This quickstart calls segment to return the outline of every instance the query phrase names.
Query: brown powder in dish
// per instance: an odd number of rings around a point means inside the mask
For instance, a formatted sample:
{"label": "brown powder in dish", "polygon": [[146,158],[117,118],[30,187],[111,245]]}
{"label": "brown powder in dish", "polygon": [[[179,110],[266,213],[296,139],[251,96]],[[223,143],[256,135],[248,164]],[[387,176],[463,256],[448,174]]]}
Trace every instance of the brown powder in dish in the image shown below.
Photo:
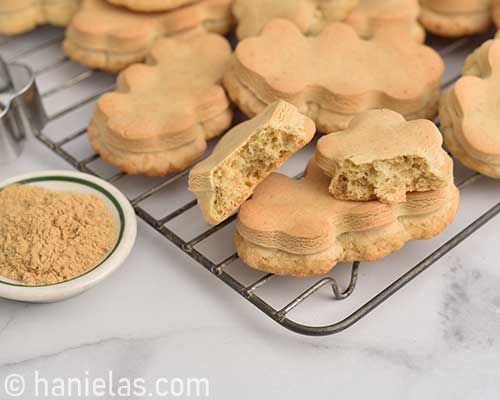
{"label": "brown powder in dish", "polygon": [[94,195],[74,192],[59,192],[31,185],[11,185],[0,191],[0,275],[30,285],[41,285],[57,283],[77,276],[87,271],[96,265],[107,255],[114,245],[117,237],[117,227],[111,212],[102,199]]}

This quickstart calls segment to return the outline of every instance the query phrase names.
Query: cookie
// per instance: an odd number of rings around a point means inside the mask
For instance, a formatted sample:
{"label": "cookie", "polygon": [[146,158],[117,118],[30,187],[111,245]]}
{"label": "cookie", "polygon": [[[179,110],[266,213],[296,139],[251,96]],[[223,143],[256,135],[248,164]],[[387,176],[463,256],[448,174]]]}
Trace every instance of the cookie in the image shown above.
{"label": "cookie", "polygon": [[208,140],[220,134],[228,128],[232,119],[230,105],[220,81],[231,55],[230,45],[224,37],[214,34],[204,34],[187,41],[164,38],[158,39],[148,55],[145,64],[134,64],[118,75],[116,90],[100,97],[88,129],[89,139],[94,149],[104,160],[130,174],[163,175],[183,170],[204,153]]}
{"label": "cookie", "polygon": [[2,0],[0,3],[0,34],[5,35],[12,35],[30,31],[39,25],[48,24],[59,26],[65,26],[68,24],[80,5],[80,0]]}
{"label": "cookie", "polygon": [[421,6],[420,21],[425,28],[430,32],[437,35],[447,37],[458,37],[468,35],[476,34],[487,30],[491,24],[492,20],[491,13],[491,0],[419,0]]}
{"label": "cookie", "polygon": [[390,206],[377,201],[361,202],[335,200],[328,192],[330,180],[313,161],[309,165],[305,179],[295,180],[276,173],[272,174],[257,187],[252,198],[243,204],[238,215],[235,240],[238,253],[244,262],[254,268],[275,274],[300,276],[325,274],[339,262],[370,261],[382,258],[399,249],[409,240],[432,238],[448,226],[455,217],[459,201],[459,190],[451,183],[446,188],[427,192],[418,192],[409,194],[406,202]]}
{"label": "cookie", "polygon": [[232,0],[203,0],[191,5],[165,12],[155,13],[136,13],[129,10],[111,5],[104,0],[83,0],[82,6],[73,19],[67,29],[64,44],[65,53],[73,60],[93,68],[98,68],[116,73],[132,63],[142,61],[150,48],[158,37],[189,37],[196,33],[208,31],[219,33],[226,33],[230,28],[232,23],[231,6]]}
{"label": "cookie", "polygon": [[218,224],[226,219],[246,200],[251,196],[255,187],[273,171],[279,168],[291,155],[299,150],[312,140],[315,132],[315,126],[313,121],[299,113],[295,106],[283,101],[279,101],[271,105],[255,118],[242,123],[231,130],[221,139],[210,156],[193,168],[189,176],[189,190],[196,194],[204,218],[211,224]]}
{"label": "cookie", "polygon": [[249,37],[258,35],[266,24],[273,19],[279,18],[288,20],[297,25],[302,33],[306,35],[318,35],[328,23],[343,20],[352,10],[356,5],[359,0],[244,0],[236,0],[233,7],[233,13],[238,23],[237,30],[237,35],[240,40]]}
{"label": "cookie", "polygon": [[351,26],[341,23],[330,24],[319,36],[305,37],[294,24],[285,20],[272,20],[264,29],[261,35],[243,40],[237,46],[229,69],[224,78],[224,84],[230,96],[243,112],[250,116],[258,114],[269,104],[279,99],[287,101],[298,107],[299,111],[314,120],[320,131],[329,132],[345,129],[355,115],[368,109],[387,108],[400,112],[406,119],[433,118],[437,112],[441,81],[444,65],[439,55],[432,49],[410,40],[404,35],[393,35],[390,29],[382,31],[372,40],[360,39]]}
{"label": "cookie", "polygon": [[462,76],[442,97],[439,114],[446,145],[452,154],[466,166],[485,175],[496,178],[500,178],[500,106],[499,98],[500,88],[500,40],[488,40],[478,49],[473,52],[466,60]]}
{"label": "cookie", "polygon": [[418,22],[419,10],[418,0],[360,0],[359,3],[344,21],[353,27],[362,38],[369,39],[376,35],[377,32],[383,29],[390,29],[401,34],[408,33],[415,40],[420,43],[423,43],[425,39],[425,31]]}
{"label": "cookie", "polygon": [[139,12],[152,12],[165,11],[173,9],[194,3],[199,0],[107,0],[108,2],[117,6],[125,7],[131,10]]}
{"label": "cookie", "polygon": [[431,120],[416,120],[407,122],[400,114],[389,110],[370,110],[360,114],[353,119],[347,129],[324,136],[318,141],[315,158],[318,165],[331,179],[329,190],[335,199],[361,201],[378,200],[384,203],[401,203],[407,201],[407,192],[418,192],[441,189],[447,186],[453,178],[453,162],[442,147],[442,134]]}
{"label": "cookie", "polygon": [[492,0],[492,14],[493,20],[498,29],[499,26],[500,28],[500,0]]}

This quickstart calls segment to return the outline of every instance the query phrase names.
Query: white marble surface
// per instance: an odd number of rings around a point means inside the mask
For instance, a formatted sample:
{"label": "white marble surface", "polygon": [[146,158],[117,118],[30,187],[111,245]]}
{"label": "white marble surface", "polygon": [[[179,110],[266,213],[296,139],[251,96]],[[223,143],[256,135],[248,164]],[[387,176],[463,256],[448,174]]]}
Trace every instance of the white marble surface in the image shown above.
{"label": "white marble surface", "polygon": [[[341,398],[434,399],[497,399],[500,392],[500,274],[499,266],[500,217],[491,222],[360,322],[343,333],[331,337],[309,338],[290,333],[266,317],[168,243],[144,223],[139,222],[139,235],[134,251],[121,270],[98,287],[76,298],[58,304],[32,305],[0,300],[0,399],[6,399],[2,382],[8,374],[22,374],[28,381],[37,369],[44,377],[84,377],[87,370],[92,377],[107,376],[109,370],[119,377],[154,379],[161,377],[207,377],[210,381],[210,399],[298,398]],[[293,315],[304,322],[332,322],[353,310],[500,200],[500,183],[483,178],[463,190],[462,204],[457,219],[445,233],[434,240],[409,244],[400,252],[381,262],[362,264],[358,288],[351,298],[343,302],[334,302],[325,288]],[[32,138],[18,162],[0,168],[0,180],[29,170],[71,168]],[[280,305],[306,286],[305,280],[283,279],[262,290],[264,294]],[[230,247],[228,234],[209,246],[221,252]],[[70,94],[46,98],[49,109],[69,99]],[[65,64],[56,75],[82,73],[81,67]],[[71,121],[48,127],[57,136],[57,129],[71,130]],[[113,78],[99,73],[93,81],[107,86]],[[19,50],[19,44],[0,47],[0,55]],[[30,62],[43,69],[46,56],[36,59],[30,52]],[[334,274],[345,282],[347,266],[340,266]],[[457,167],[458,181],[470,175],[470,171]],[[51,79],[41,80],[42,90],[50,91]],[[237,266],[250,282],[253,275],[243,266]],[[136,181],[123,190],[132,191],[143,183]],[[300,160],[294,160],[287,168],[301,168]],[[53,57],[61,57],[59,46],[54,44]],[[187,220],[180,223],[184,227],[194,222]],[[18,398],[33,399],[27,394]]]}

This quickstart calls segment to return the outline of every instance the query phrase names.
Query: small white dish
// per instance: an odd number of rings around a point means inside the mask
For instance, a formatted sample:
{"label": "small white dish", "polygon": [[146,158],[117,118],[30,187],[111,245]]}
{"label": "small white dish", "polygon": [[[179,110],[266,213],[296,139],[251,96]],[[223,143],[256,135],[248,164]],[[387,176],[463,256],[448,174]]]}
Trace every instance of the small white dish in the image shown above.
{"label": "small white dish", "polygon": [[54,190],[67,191],[74,191],[94,194],[103,199],[112,213],[118,227],[118,235],[115,245],[108,255],[97,265],[84,274],[63,282],[49,285],[31,286],[0,276],[0,297],[20,301],[36,303],[44,303],[60,301],[78,295],[96,285],[106,278],[119,268],[130,253],[135,242],[137,230],[137,222],[134,210],[124,195],[112,185],[91,175],[72,171],[41,171],[17,176],[0,183],[0,190],[10,184],[31,184]]}

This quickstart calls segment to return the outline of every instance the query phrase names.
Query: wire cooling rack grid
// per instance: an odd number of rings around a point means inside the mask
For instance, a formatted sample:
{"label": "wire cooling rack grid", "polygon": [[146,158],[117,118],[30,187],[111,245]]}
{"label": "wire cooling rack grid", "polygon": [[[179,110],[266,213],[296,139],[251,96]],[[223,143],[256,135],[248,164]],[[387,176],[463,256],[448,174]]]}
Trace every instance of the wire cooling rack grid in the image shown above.
{"label": "wire cooling rack grid", "polygon": [[[456,178],[462,193],[461,212],[452,226],[436,239],[409,243],[403,250],[381,261],[360,266],[359,263],[338,265],[329,275],[318,278],[302,278],[280,277],[251,270],[238,259],[233,244],[234,216],[218,226],[210,227],[203,222],[194,198],[187,190],[187,178],[189,170],[168,177],[152,178],[128,176],[107,165],[91,149],[86,138],[86,127],[98,95],[113,88],[115,79],[113,75],[87,69],[68,60],[61,51],[62,29],[45,27],[13,38],[0,37],[0,54],[5,60],[25,63],[35,71],[38,85],[49,120],[44,129],[36,133],[36,137],[46,146],[80,171],[96,175],[114,184],[127,195],[139,216],[164,237],[255,306],[282,326],[300,334],[321,336],[337,333],[351,326],[365,316],[445,255],[500,212],[500,187],[490,180],[456,165]],[[432,37],[427,42],[443,56],[447,66],[443,86],[447,87],[457,79],[465,56],[491,35],[451,41]],[[313,145],[293,156],[281,171],[291,176],[299,175],[313,152]]]}

